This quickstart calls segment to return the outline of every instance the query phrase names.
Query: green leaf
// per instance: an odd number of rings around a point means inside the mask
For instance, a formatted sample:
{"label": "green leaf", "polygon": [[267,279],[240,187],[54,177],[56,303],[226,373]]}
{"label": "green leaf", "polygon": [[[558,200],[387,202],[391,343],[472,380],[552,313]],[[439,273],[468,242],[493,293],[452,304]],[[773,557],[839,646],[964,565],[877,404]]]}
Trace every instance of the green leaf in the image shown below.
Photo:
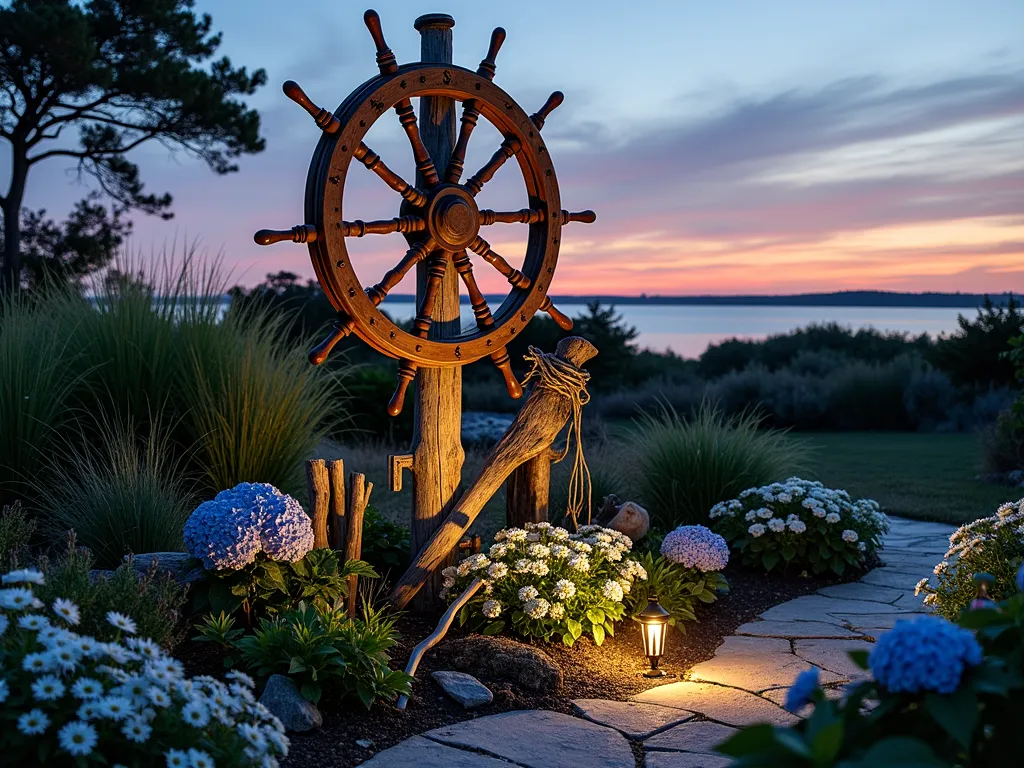
{"label": "green leaf", "polygon": [[603,644],[605,637],[605,633],[603,625],[594,624],[592,628],[592,633],[595,644],[599,646]]}
{"label": "green leaf", "polygon": [[487,635],[496,635],[503,631],[506,623],[502,620],[497,620],[487,624],[482,631],[482,634]]}
{"label": "green leaf", "polygon": [[614,625],[610,620],[606,620],[603,626],[607,635],[613,637],[614,637]]}
{"label": "green leaf", "polygon": [[574,640],[579,638],[582,634],[583,630],[581,623],[574,619],[570,618],[566,620],[566,625],[570,634]]}
{"label": "green leaf", "polygon": [[844,722],[840,719],[820,728],[814,736],[810,746],[813,759],[819,764],[830,765],[838,754],[843,742],[844,730]]}
{"label": "green leaf", "polygon": [[269,584],[273,588],[283,593],[288,593],[288,586],[278,563],[274,561],[268,561],[264,563],[262,582]]}
{"label": "green leaf", "polygon": [[771,571],[778,563],[780,558],[778,552],[766,551],[762,555],[762,564],[767,571]]}
{"label": "green leaf", "polygon": [[925,708],[939,725],[943,727],[958,744],[969,750],[979,711],[977,696],[968,687],[964,686],[950,694],[927,694],[925,698]]}
{"label": "green leaf", "polygon": [[458,614],[458,618],[459,626],[464,626],[471,616],[471,610],[469,604],[463,606],[460,610]]}
{"label": "green leaf", "polygon": [[725,755],[736,757],[740,757],[772,751],[777,745],[773,726],[766,724],[762,724],[744,728],[716,746],[715,750]]}
{"label": "green leaf", "polygon": [[916,738],[902,737],[889,737],[875,743],[862,757],[860,764],[866,768],[949,768],[949,763],[936,757],[926,743]]}
{"label": "green leaf", "polygon": [[314,704],[318,703],[322,693],[321,685],[311,682],[306,682],[300,686],[300,692],[303,697],[304,698]]}
{"label": "green leaf", "polygon": [[782,557],[788,562],[792,560],[796,554],[796,550],[794,546],[790,544],[783,547],[782,552]]}
{"label": "green leaf", "polygon": [[587,617],[593,625],[600,625],[604,623],[605,619],[605,614],[603,610],[599,608],[594,608],[587,611]]}
{"label": "green leaf", "polygon": [[860,669],[865,670],[869,669],[869,651],[859,649],[847,652],[850,658]]}
{"label": "green leaf", "polygon": [[561,638],[564,645],[568,647],[572,647],[575,643],[575,639],[569,632],[563,633]]}

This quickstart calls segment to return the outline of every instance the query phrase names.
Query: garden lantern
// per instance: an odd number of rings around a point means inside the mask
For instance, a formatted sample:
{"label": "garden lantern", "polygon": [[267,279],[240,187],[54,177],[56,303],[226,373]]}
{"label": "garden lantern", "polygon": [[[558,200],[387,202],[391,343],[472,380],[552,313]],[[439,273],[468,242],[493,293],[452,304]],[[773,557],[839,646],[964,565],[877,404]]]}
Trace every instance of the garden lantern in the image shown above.
{"label": "garden lantern", "polygon": [[641,625],[643,643],[645,652],[650,662],[651,668],[647,672],[643,673],[645,677],[654,678],[665,676],[665,672],[657,667],[664,650],[665,640],[670,614],[658,603],[656,595],[650,594],[648,606],[636,617]]}

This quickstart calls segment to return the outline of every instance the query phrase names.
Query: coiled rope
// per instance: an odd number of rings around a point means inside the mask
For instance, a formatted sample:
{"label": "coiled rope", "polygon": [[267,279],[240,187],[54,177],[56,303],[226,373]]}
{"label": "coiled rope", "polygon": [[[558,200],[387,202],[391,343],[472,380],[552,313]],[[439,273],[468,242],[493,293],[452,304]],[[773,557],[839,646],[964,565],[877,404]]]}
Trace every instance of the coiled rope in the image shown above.
{"label": "coiled rope", "polygon": [[590,377],[589,373],[551,353],[545,353],[531,345],[523,359],[532,365],[523,381],[524,385],[532,379],[536,380],[536,387],[549,389],[569,399],[572,407],[572,425],[562,453],[553,463],[558,463],[568,456],[574,438],[576,446],[574,460],[569,481],[566,517],[572,519],[574,527],[578,527],[585,500],[587,516],[586,521],[589,525],[591,520],[592,488],[590,472],[584,456],[581,435],[582,406],[591,400],[586,387]]}

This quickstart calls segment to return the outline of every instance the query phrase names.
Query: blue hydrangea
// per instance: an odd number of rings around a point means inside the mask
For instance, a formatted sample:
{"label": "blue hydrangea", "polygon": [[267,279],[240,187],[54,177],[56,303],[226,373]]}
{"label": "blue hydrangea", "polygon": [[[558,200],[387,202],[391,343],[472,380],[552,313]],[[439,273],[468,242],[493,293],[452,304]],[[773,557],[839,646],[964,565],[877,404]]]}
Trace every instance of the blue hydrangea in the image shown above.
{"label": "blue hydrangea", "polygon": [[680,526],[666,535],[661,546],[661,554],[671,561],[689,568],[695,568],[703,572],[720,571],[727,565],[729,558],[729,548],[724,538],[702,525]]}
{"label": "blue hydrangea", "polygon": [[819,684],[819,668],[812,667],[799,673],[794,680],[792,685],[788,691],[783,705],[786,710],[795,713],[811,702],[812,696]]}
{"label": "blue hydrangea", "polygon": [[889,631],[880,636],[869,657],[870,668],[877,682],[891,692],[917,693],[927,691],[948,694],[956,690],[966,667],[981,664],[982,649],[971,632],[937,616],[922,616],[911,621],[901,620]]}
{"label": "blue hydrangea", "polygon": [[259,552],[265,552],[271,559],[292,562],[302,559],[312,548],[314,541],[311,521],[297,500],[268,484],[256,483],[242,483],[232,488],[221,492],[213,499],[198,506],[186,522],[184,532],[185,549],[194,557],[201,559],[208,570],[238,569],[252,563]]}

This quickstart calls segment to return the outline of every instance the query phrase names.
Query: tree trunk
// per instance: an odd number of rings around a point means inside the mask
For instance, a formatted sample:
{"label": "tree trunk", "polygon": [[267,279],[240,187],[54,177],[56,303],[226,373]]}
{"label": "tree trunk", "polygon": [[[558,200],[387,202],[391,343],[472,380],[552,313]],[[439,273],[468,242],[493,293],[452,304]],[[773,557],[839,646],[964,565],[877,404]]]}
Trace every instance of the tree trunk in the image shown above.
{"label": "tree trunk", "polygon": [[15,141],[12,152],[12,173],[10,186],[1,207],[4,217],[4,249],[2,265],[0,265],[0,293],[7,293],[20,285],[21,262],[20,241],[20,217],[28,171],[28,165],[25,148]]}

